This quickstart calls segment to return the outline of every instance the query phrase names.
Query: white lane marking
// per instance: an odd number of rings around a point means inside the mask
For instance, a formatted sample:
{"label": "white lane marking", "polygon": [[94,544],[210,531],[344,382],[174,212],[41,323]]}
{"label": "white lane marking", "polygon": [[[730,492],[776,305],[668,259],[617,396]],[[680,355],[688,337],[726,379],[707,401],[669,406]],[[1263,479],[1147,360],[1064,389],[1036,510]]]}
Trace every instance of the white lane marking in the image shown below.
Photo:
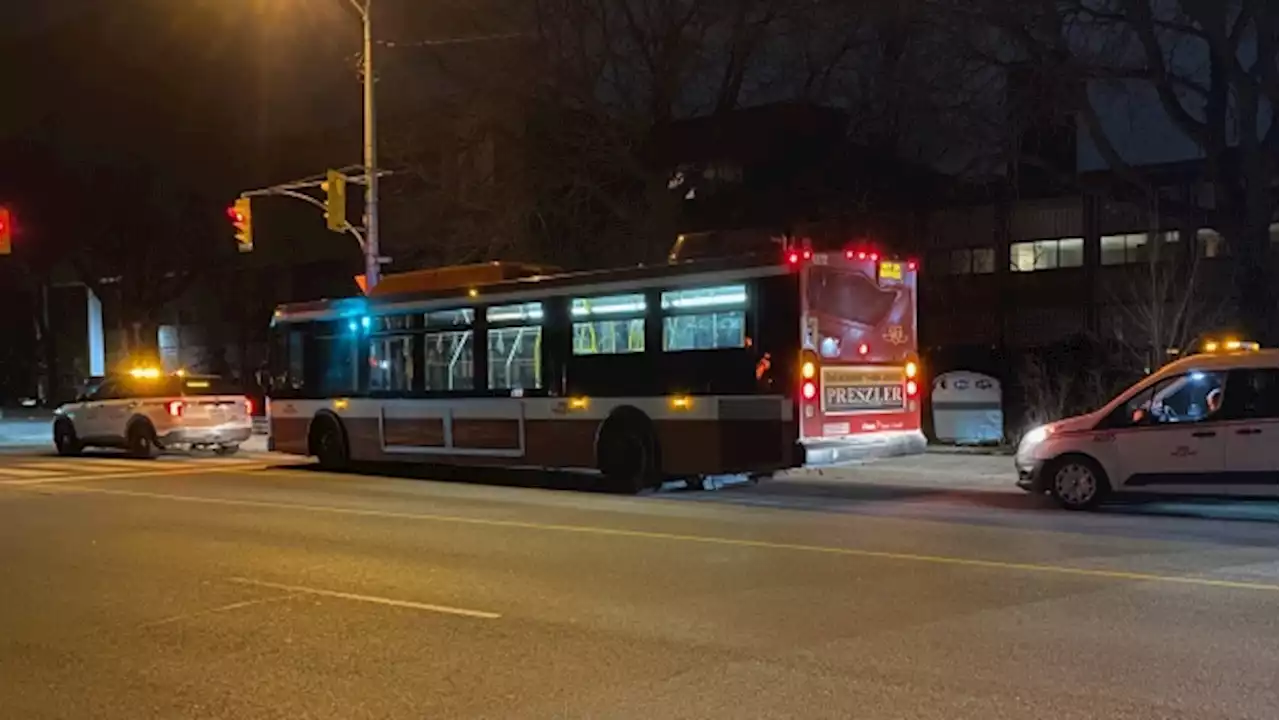
{"label": "white lane marking", "polygon": [[502,616],[496,613],[381,597],[267,582],[244,578],[228,578],[231,583],[274,589],[290,593],[305,594],[411,609],[485,619],[497,619]]}
{"label": "white lane marking", "polygon": [[19,463],[14,467],[28,468],[62,473],[71,472],[82,473],[93,468],[93,463],[89,460],[83,461],[47,461],[27,462]]}
{"label": "white lane marking", "polygon": [[181,621],[218,613],[226,612],[234,610],[286,600],[298,597],[298,593],[289,593],[287,594],[236,602],[206,610],[177,615],[141,625],[142,629],[157,627]]}
{"label": "white lane marking", "polygon": [[0,475],[7,476],[27,478],[40,477],[48,477],[58,475],[55,471],[32,469],[19,466],[5,466],[0,468]]}
{"label": "white lane marking", "polygon": [[197,464],[191,464],[182,469],[166,469],[144,472],[132,472],[125,470],[74,475],[55,476],[37,479],[0,480],[0,486],[29,486],[92,481],[97,480],[132,479],[136,478],[212,474],[223,474],[241,471],[253,471],[264,470],[269,466],[264,463],[246,463],[242,466],[232,467],[223,466],[215,467],[201,467]]}
{"label": "white lane marking", "polygon": [[[283,510],[481,526],[657,540],[790,551],[919,563],[973,567],[1090,578],[1141,581],[1250,590],[1274,593],[1280,590],[1278,585],[1194,576],[1172,575],[1014,561],[876,550],[837,546],[828,546],[641,530],[584,525],[560,524],[437,514],[374,510],[357,508],[163,493],[85,486],[73,486],[62,491],[70,493],[90,493],[169,501],[237,507],[253,507]],[[298,475],[263,469],[262,476]],[[0,485],[21,483],[23,481],[9,481]],[[32,481],[24,484],[38,484],[46,481]]]}

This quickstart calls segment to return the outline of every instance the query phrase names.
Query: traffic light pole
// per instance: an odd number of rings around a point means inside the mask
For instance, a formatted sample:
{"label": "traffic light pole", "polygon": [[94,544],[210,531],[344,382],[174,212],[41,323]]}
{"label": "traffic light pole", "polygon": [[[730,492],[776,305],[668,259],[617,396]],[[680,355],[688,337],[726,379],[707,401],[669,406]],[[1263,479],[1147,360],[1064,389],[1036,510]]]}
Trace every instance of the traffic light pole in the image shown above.
{"label": "traffic light pole", "polygon": [[363,156],[365,172],[365,236],[363,246],[365,261],[366,287],[370,290],[376,286],[380,278],[380,264],[377,149],[376,140],[376,116],[374,63],[371,9],[374,0],[349,0],[360,15],[363,27],[363,75],[364,139]]}

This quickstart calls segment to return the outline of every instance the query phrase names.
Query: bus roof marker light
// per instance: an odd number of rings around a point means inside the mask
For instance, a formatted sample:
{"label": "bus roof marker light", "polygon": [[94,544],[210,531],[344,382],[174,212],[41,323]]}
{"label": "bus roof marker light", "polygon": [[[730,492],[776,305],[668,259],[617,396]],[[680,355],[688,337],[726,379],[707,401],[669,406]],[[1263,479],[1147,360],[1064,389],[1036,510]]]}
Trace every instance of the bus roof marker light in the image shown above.
{"label": "bus roof marker light", "polygon": [[857,254],[857,259],[860,260],[866,260],[867,258],[867,253],[864,251],[859,251]]}
{"label": "bus roof marker light", "polygon": [[868,257],[871,261],[875,262],[879,260],[879,254],[875,252],[871,252]]}
{"label": "bus roof marker light", "polygon": [[790,251],[787,256],[787,260],[788,264],[793,265],[797,265],[800,260],[800,255],[795,251]]}
{"label": "bus roof marker light", "polygon": [[914,259],[909,259],[907,262],[907,269],[910,271],[916,271],[919,266],[918,261]]}
{"label": "bus roof marker light", "polygon": [[846,249],[844,253],[846,259],[851,260],[855,258],[855,252],[851,249]]}

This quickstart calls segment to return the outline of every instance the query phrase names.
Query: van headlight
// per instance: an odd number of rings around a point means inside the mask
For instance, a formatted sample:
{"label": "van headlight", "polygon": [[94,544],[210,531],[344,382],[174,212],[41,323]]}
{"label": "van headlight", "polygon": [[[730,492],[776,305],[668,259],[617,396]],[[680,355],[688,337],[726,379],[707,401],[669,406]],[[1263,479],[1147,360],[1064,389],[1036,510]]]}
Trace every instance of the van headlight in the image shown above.
{"label": "van headlight", "polygon": [[1024,435],[1020,444],[1026,446],[1038,444],[1044,441],[1049,435],[1051,431],[1049,426],[1038,426],[1029,431]]}

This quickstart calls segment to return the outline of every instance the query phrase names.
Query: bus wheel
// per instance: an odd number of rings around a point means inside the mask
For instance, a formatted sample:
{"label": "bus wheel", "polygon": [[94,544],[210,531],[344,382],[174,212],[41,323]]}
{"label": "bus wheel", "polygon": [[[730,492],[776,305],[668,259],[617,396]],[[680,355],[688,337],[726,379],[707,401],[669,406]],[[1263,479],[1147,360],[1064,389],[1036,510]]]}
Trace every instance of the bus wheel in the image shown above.
{"label": "bus wheel", "polygon": [[634,494],[658,484],[659,472],[657,444],[646,418],[637,412],[637,418],[620,415],[611,417],[605,422],[597,436],[596,448],[597,464],[609,488],[614,491]]}
{"label": "bus wheel", "polygon": [[347,465],[349,458],[348,449],[345,436],[337,420],[327,416],[320,416],[314,421],[309,442],[309,448],[312,454],[317,457],[320,466],[327,469],[341,469]]}

